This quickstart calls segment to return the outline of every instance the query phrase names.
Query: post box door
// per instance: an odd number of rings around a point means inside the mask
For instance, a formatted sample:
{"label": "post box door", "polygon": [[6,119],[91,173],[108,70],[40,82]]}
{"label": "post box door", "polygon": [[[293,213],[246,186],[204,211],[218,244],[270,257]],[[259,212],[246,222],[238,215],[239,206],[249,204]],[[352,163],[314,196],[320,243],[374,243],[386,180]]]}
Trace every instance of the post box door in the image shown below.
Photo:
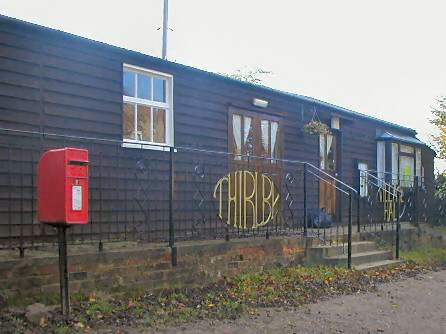
{"label": "post box door", "polygon": [[89,188],[88,179],[88,151],[84,150],[76,150],[68,149],[66,153],[66,177],[65,182],[66,196],[65,194],[66,202],[66,222],[69,224],[86,224],[88,221],[88,212],[89,208],[88,201],[88,186]]}
{"label": "post box door", "polygon": [[67,177],[66,182],[66,224],[86,224],[88,221],[88,212],[89,208],[88,201],[88,179],[86,178]]}

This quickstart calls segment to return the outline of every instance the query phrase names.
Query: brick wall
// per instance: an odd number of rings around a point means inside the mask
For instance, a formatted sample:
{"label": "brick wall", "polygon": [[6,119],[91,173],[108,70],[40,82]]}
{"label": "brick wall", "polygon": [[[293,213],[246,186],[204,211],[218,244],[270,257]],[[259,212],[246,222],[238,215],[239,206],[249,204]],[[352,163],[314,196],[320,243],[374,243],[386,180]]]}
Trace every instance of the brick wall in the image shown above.
{"label": "brick wall", "polygon": [[[78,292],[86,294],[92,291],[100,291],[119,293],[131,290],[158,290],[164,288],[195,286],[213,282],[223,277],[231,277],[238,273],[277,266],[285,266],[303,263],[305,252],[305,238],[273,238],[269,240],[259,238],[226,241],[207,241],[185,242],[177,244],[178,258],[177,266],[171,267],[171,249],[163,245],[146,246],[134,243],[128,243],[117,245],[107,245],[101,253],[93,246],[69,246],[68,266],[71,293]],[[23,259],[17,258],[19,254],[13,253],[8,257],[5,253],[0,260],[0,292],[11,299],[48,294],[55,294],[59,292],[58,261],[56,249],[36,251],[27,251]]]}

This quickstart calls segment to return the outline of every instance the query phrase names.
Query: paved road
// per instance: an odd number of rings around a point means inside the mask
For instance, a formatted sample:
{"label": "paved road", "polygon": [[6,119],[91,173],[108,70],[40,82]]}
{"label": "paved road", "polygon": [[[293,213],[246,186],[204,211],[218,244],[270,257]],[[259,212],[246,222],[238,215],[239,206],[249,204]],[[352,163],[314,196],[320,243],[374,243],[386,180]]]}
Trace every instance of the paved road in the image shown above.
{"label": "paved road", "polygon": [[[158,333],[166,333],[202,334],[215,333],[223,334],[296,333],[381,333],[446,334],[446,271],[429,273],[417,278],[411,278],[381,285],[376,292],[346,296],[342,296],[315,304],[289,310],[281,309],[268,309],[260,310],[258,315],[246,317],[233,321],[202,321],[185,325],[178,328],[168,328]],[[138,333],[156,333],[153,331],[146,331],[142,330]]]}

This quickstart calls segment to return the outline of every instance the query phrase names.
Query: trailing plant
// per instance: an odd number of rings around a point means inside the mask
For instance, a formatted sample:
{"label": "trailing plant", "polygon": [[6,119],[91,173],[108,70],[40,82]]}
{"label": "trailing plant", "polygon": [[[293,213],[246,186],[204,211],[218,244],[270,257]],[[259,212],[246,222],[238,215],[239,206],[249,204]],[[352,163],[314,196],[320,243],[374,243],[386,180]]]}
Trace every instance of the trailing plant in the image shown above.
{"label": "trailing plant", "polygon": [[325,135],[330,134],[330,130],[328,126],[324,123],[318,120],[311,120],[310,122],[304,125],[304,129],[305,133],[312,135],[320,134]]}
{"label": "trailing plant", "polygon": [[317,113],[316,107],[314,107],[313,110],[313,114],[311,119],[308,123],[304,125],[304,132],[311,135],[315,135],[319,134],[322,135],[326,135],[331,133],[330,129],[325,123],[321,122],[321,121]]}

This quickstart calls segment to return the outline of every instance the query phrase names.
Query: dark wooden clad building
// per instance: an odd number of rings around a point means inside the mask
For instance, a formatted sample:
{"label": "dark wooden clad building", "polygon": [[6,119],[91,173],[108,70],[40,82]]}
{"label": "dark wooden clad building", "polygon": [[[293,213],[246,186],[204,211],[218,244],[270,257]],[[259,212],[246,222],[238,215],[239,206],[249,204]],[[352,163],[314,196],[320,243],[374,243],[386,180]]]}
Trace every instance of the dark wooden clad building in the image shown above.
{"label": "dark wooden clad building", "polygon": [[[188,237],[202,231],[224,231],[225,227],[215,216],[214,184],[222,177],[234,170],[248,169],[269,171],[281,196],[280,210],[288,211],[282,220],[298,219],[297,225],[302,226],[302,193],[303,161],[313,165],[315,174],[324,175],[319,169],[357,190],[360,197],[368,197],[367,190],[361,189],[360,171],[368,171],[377,177],[377,181],[409,188],[417,183],[430,189],[428,193],[432,194],[434,152],[417,139],[414,130],[361,114],[315,99],[238,81],[190,67],[6,17],[0,17],[0,237],[45,235],[45,230],[35,222],[35,166],[42,151],[53,147],[76,146],[89,148],[91,153],[91,219],[94,224],[79,229],[80,234],[106,233],[121,236],[127,233],[147,234],[147,240],[164,239],[169,206],[169,147],[175,147],[175,223],[180,236]],[[317,178],[308,178],[308,210],[323,210],[337,221],[346,215],[343,197],[332,185]],[[317,118],[331,130],[326,135],[310,135],[304,131],[304,125]],[[296,180],[292,191],[286,187],[291,178]],[[292,206],[286,195],[293,195]]]}

